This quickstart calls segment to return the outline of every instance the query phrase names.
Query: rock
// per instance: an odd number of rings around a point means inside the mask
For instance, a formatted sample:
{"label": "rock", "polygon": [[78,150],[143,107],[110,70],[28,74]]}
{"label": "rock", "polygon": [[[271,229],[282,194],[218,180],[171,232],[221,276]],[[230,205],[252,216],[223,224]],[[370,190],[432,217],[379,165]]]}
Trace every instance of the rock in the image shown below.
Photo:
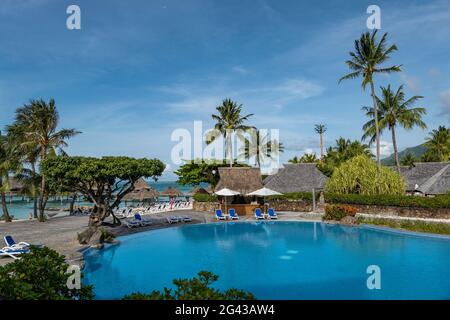
{"label": "rock", "polygon": [[349,225],[356,225],[358,224],[356,218],[352,216],[346,216],[340,220],[341,225],[342,224]]}
{"label": "rock", "polygon": [[78,240],[80,244],[85,244],[94,245],[102,242],[103,238],[103,236],[101,232],[97,226],[90,226],[85,230],[77,235]]}

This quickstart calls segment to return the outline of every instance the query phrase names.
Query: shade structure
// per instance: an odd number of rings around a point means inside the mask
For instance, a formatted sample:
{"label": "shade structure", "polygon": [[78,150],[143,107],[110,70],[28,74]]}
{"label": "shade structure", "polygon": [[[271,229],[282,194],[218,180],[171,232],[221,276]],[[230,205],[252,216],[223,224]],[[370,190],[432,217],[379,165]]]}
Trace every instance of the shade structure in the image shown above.
{"label": "shade structure", "polygon": [[128,201],[141,201],[153,199],[157,198],[159,196],[159,192],[157,191],[149,185],[148,184],[143,178],[139,178],[134,185],[134,190],[124,196],[123,200]]}
{"label": "shade structure", "polygon": [[196,194],[203,194],[208,195],[211,193],[209,192],[204,188],[200,187],[195,187],[193,188],[187,193],[186,194],[186,195],[191,196],[195,195]]}
{"label": "shade structure", "polygon": [[247,194],[247,196],[260,196],[264,197],[267,196],[280,195],[282,194],[278,192],[265,187],[262,188]]}
{"label": "shade structure", "polygon": [[227,212],[227,197],[235,196],[241,194],[237,191],[232,190],[227,188],[223,188],[215,192],[215,195],[224,196],[225,198],[225,215]]}
{"label": "shade structure", "polygon": [[241,194],[237,191],[232,190],[227,188],[223,188],[215,192],[216,195],[223,196],[233,196]]}
{"label": "shade structure", "polygon": [[183,196],[183,193],[179,190],[176,188],[170,186],[165,190],[162,193],[161,191],[161,196],[178,197]]}

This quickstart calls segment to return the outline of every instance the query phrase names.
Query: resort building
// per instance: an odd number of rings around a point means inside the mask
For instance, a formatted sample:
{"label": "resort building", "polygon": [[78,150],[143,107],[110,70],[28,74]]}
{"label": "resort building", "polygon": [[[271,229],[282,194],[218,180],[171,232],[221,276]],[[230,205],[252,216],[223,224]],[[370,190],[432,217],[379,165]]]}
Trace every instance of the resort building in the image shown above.
{"label": "resort building", "polygon": [[261,173],[259,168],[239,167],[219,167],[218,170],[220,179],[218,183],[215,188],[215,192],[216,191],[226,188],[238,192],[242,195],[246,195],[263,187]]}
{"label": "resort building", "polygon": [[302,163],[298,164],[284,164],[284,167],[279,170],[276,174],[269,176],[264,180],[264,185],[268,188],[276,191],[282,193],[305,192],[310,192],[313,190],[321,190],[323,189],[328,178],[322,172],[318,170],[315,163]]}
{"label": "resort building", "polygon": [[429,162],[427,163],[417,163],[412,167],[401,167],[401,173],[406,182],[407,193],[412,194],[419,194],[427,196],[430,196],[442,194],[447,194],[450,190],[450,162]]}

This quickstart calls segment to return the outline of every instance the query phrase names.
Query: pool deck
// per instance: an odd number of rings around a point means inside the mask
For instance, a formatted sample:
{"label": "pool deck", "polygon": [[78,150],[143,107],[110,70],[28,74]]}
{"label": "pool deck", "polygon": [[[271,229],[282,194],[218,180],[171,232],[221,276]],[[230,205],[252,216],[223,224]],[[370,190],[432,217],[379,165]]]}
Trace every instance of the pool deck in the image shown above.
{"label": "pool deck", "polygon": [[[88,224],[88,216],[66,216],[51,218],[43,223],[35,221],[22,220],[9,223],[0,222],[0,241],[3,243],[3,236],[8,234],[13,236],[16,241],[24,241],[33,244],[42,244],[57,251],[61,254],[65,256],[68,263],[79,264],[83,264],[83,256],[81,251],[89,247],[78,244],[77,234],[85,229]],[[124,225],[114,228],[104,227],[116,236],[121,236],[129,234],[157,229],[179,226],[183,224],[193,224],[215,222],[215,217],[210,213],[187,210],[180,210],[153,214],[145,216],[151,218],[153,222],[151,226],[129,229]],[[279,220],[286,221],[320,221],[321,214],[317,214],[294,212],[278,212]],[[190,216],[193,222],[185,223],[167,224],[166,218],[173,215],[186,216]],[[0,266],[12,261],[14,259],[7,257],[0,257]],[[240,221],[255,220],[254,216],[242,216]],[[4,246],[2,243],[0,247]]]}

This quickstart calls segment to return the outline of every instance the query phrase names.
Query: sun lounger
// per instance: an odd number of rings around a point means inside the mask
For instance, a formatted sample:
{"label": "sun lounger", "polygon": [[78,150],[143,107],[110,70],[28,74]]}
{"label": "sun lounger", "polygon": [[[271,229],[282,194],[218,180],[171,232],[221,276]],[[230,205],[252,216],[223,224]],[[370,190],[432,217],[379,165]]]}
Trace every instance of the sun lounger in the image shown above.
{"label": "sun lounger", "polygon": [[187,222],[191,222],[192,221],[192,217],[188,216],[183,216],[182,219],[182,221],[186,223]]}
{"label": "sun lounger", "polygon": [[215,211],[215,215],[217,220],[224,220],[226,219],[224,215],[223,217],[222,210],[220,209],[216,209]]}
{"label": "sun lounger", "polygon": [[136,213],[134,216],[135,220],[141,224],[143,226],[147,226],[152,224],[152,221],[142,217],[139,213]]}
{"label": "sun lounger", "polygon": [[4,240],[7,247],[14,249],[22,249],[27,248],[31,245],[29,243],[25,242],[21,242],[17,243],[13,238],[11,235],[6,235],[5,237],[4,235]]}
{"label": "sun lounger", "polygon": [[255,217],[258,221],[259,220],[265,219],[264,215],[262,213],[260,208],[256,208],[255,211]]}
{"label": "sun lounger", "polygon": [[125,224],[126,224],[128,228],[135,228],[141,226],[141,223],[135,220],[127,220],[129,219],[125,220]]}
{"label": "sun lounger", "polygon": [[173,216],[169,217],[166,218],[166,219],[169,224],[177,223],[180,222],[179,217]]}
{"label": "sun lounger", "polygon": [[229,211],[229,217],[233,220],[239,220],[239,216],[236,213],[234,208],[230,208]]}
{"label": "sun lounger", "polygon": [[0,249],[0,256],[8,256],[14,259],[19,259],[19,257],[18,256],[22,254],[30,252],[29,251],[29,249],[20,249],[8,247],[7,247]]}
{"label": "sun lounger", "polygon": [[276,213],[273,208],[269,208],[268,211],[268,217],[271,219],[277,219],[278,217]]}

